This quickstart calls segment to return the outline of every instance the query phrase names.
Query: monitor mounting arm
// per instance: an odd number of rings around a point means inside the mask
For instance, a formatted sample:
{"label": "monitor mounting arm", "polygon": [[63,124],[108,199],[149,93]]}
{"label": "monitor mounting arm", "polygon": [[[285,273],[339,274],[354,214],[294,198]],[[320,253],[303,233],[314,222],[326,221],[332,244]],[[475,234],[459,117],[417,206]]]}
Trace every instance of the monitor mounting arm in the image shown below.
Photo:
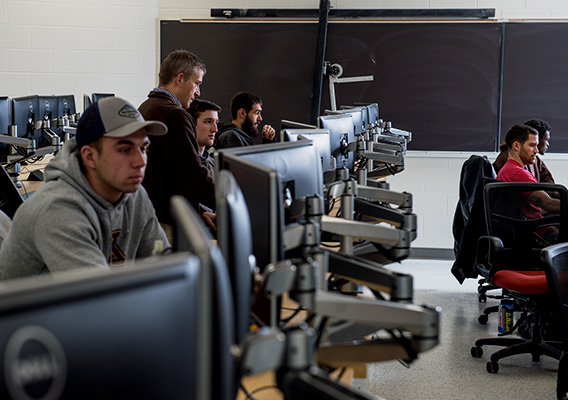
{"label": "monitor mounting arm", "polygon": [[327,61],[324,64],[324,75],[327,75],[329,78],[329,83],[330,101],[332,111],[337,111],[335,89],[335,83],[349,83],[358,82],[371,81],[375,78],[371,75],[351,77],[347,77],[341,78],[343,71],[343,67],[339,63],[335,63]]}

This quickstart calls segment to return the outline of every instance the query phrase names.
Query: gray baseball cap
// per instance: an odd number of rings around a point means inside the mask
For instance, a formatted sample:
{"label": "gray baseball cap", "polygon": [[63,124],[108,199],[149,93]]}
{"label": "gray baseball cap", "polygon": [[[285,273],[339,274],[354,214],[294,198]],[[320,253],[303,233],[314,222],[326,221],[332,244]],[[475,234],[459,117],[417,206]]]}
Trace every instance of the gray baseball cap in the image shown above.
{"label": "gray baseball cap", "polygon": [[76,134],[77,147],[80,149],[85,145],[89,144],[104,136],[109,137],[118,138],[125,137],[141,129],[145,128],[148,135],[157,136],[167,134],[167,126],[163,123],[159,121],[145,121],[139,111],[130,102],[118,97],[106,97],[89,106],[84,112],[78,123]]}

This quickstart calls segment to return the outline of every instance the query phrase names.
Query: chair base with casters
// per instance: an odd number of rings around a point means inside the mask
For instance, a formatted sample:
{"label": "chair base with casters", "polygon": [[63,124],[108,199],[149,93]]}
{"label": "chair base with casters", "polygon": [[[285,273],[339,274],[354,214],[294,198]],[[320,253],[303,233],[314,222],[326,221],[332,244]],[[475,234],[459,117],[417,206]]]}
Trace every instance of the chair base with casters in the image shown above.
{"label": "chair base with casters", "polygon": [[[499,369],[499,360],[510,356],[524,354],[531,354],[533,362],[538,362],[543,355],[559,360],[562,354],[561,342],[543,340],[542,333],[544,329],[543,315],[537,308],[542,308],[542,304],[550,301],[548,291],[548,287],[544,271],[516,271],[507,270],[496,272],[493,278],[493,282],[500,287],[507,287],[507,292],[514,301],[516,312],[522,309],[523,313],[513,331],[524,321],[534,317],[534,322],[529,339],[508,337],[485,338],[477,340],[471,350],[472,357],[481,358],[483,354],[483,346],[501,346],[506,347],[490,355],[486,368],[489,373],[497,373]],[[519,289],[518,293],[513,289]]]}

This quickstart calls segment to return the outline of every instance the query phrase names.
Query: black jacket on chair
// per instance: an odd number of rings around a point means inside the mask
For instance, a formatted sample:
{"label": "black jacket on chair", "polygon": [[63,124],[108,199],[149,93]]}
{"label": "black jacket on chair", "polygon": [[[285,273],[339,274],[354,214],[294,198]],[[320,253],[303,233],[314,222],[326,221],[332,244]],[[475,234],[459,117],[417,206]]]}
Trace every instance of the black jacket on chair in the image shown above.
{"label": "black jacket on chair", "polygon": [[478,274],[474,269],[476,256],[477,238],[485,234],[485,220],[482,191],[485,183],[495,180],[495,173],[491,163],[486,156],[472,155],[462,166],[460,178],[460,194],[453,221],[454,251],[456,258],[451,270],[456,279],[461,283],[467,278],[477,278]]}

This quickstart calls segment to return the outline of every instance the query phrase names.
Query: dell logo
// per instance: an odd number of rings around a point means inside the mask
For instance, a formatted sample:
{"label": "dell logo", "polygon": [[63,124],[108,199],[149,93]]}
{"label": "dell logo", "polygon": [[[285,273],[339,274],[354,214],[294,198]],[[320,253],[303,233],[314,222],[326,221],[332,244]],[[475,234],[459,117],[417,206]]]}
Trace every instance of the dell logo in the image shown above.
{"label": "dell logo", "polygon": [[4,357],[5,380],[11,396],[14,400],[54,400],[60,397],[65,386],[66,376],[66,360],[62,346],[54,335],[44,328],[37,326],[25,326],[15,331],[11,336],[6,346]]}

